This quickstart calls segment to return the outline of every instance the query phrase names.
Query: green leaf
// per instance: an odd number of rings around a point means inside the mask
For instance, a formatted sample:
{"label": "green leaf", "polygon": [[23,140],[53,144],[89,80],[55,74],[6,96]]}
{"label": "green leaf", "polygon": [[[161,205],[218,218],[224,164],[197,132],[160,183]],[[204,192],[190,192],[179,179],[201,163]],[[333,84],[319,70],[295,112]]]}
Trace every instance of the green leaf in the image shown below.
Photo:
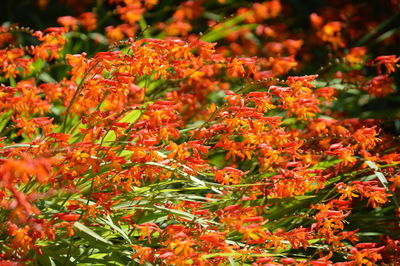
{"label": "green leaf", "polygon": [[239,253],[221,253],[223,252],[219,253],[206,254],[201,257],[203,259],[205,259],[217,257],[231,257],[232,259],[232,256],[237,256],[241,257],[242,255]]}
{"label": "green leaf", "polygon": [[76,228],[88,235],[92,237],[98,241],[99,241],[105,244],[112,245],[112,242],[109,241],[105,239],[89,228],[82,224],[78,222],[75,222],[74,225]]}
{"label": "green leaf", "polygon": [[40,74],[38,78],[43,81],[47,83],[52,83],[57,81],[48,74],[49,73],[44,72]]}
{"label": "green leaf", "polygon": [[16,87],[16,81],[13,76],[10,76],[9,78],[10,86],[12,87]]}
{"label": "green leaf", "polygon": [[389,183],[388,181],[382,172],[379,171],[379,167],[374,163],[372,161],[366,160],[365,162],[370,168],[374,170],[375,175],[386,189],[391,192],[393,199],[394,202],[398,209],[399,207],[400,209],[400,205],[397,199],[397,198],[396,194],[391,191],[389,187]]}
{"label": "green leaf", "polygon": [[[129,113],[119,120],[120,122],[129,123],[133,124],[134,123],[139,119],[142,113],[140,110],[133,110],[129,112],[127,112]],[[102,142],[104,145],[105,146],[110,146],[116,139],[116,135],[114,131],[110,130],[109,130],[104,137],[102,141]]]}
{"label": "green leaf", "polygon": [[248,14],[247,11],[246,13],[239,15],[227,20],[224,22],[215,27],[209,32],[203,35],[201,38],[202,41],[211,42],[213,42],[223,38],[234,32],[244,28],[254,29],[257,25],[258,24],[249,24],[238,26],[234,26],[236,25],[244,20]]}
{"label": "green leaf", "polygon": [[133,123],[137,122],[137,121],[140,117],[142,113],[140,110],[133,110],[131,111],[120,120],[120,122],[124,122]]}
{"label": "green leaf", "polygon": [[115,230],[131,245],[132,245],[132,243],[129,237],[122,228],[119,227],[115,225],[110,216],[106,216],[108,217],[105,219],[100,218],[99,220],[103,222],[108,225]]}
{"label": "green leaf", "polygon": [[114,131],[111,130],[107,132],[103,139],[103,141],[102,141],[104,146],[110,146],[111,144],[111,143],[115,142],[116,138],[116,135]]}
{"label": "green leaf", "polygon": [[223,38],[224,38],[232,33],[240,31],[243,29],[253,30],[254,29],[257,27],[257,24],[248,24],[244,25],[234,26],[230,28],[226,27],[222,27],[215,31],[212,31],[206,34],[201,37],[201,40],[207,42],[214,42]]}
{"label": "green leaf", "polygon": [[182,211],[173,209],[166,208],[161,206],[154,205],[155,208],[166,211],[167,212],[177,215],[185,219],[194,220],[195,218],[195,216],[187,212]]}
{"label": "green leaf", "polygon": [[0,115],[0,133],[3,130],[11,118],[12,112],[12,110],[8,110],[8,111]]}
{"label": "green leaf", "polygon": [[230,256],[228,256],[228,259],[231,266],[235,266],[236,264],[232,257]]}

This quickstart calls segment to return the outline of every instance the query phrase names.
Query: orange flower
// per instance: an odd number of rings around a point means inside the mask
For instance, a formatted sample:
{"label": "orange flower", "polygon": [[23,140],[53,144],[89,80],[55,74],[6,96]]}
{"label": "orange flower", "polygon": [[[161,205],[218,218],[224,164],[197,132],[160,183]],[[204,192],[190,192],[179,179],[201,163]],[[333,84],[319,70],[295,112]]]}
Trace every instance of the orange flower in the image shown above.
{"label": "orange flower", "polygon": [[360,129],[359,129],[354,133],[354,137],[357,142],[356,146],[360,147],[363,149],[370,149],[374,147],[377,143],[383,141],[375,136],[379,135],[379,130],[377,133],[376,128],[376,126],[372,126],[374,127],[368,128],[364,127]]}
{"label": "orange flower", "polygon": [[344,40],[342,38],[341,33],[343,26],[342,22],[336,21],[333,21],[326,23],[322,28],[320,32],[320,36],[323,41],[331,44],[333,49],[336,50],[339,48],[344,48],[345,46]]}
{"label": "orange flower", "polygon": [[225,167],[224,169],[220,170],[217,171],[215,175],[215,180],[220,183],[225,185],[238,184],[240,183],[240,179],[245,175],[245,173],[237,169],[230,167]]}
{"label": "orange flower", "polygon": [[344,166],[350,165],[354,164],[357,160],[354,156],[353,158],[354,152],[350,146],[344,147],[343,148],[343,144],[339,143],[335,143],[337,144],[333,144],[330,146],[328,151],[325,151],[325,153],[329,155],[333,155],[337,156],[344,161],[342,161],[342,162]]}
{"label": "orange flower", "polygon": [[378,66],[377,67],[379,76],[380,75],[381,75],[383,71],[382,70],[382,66],[385,66],[385,74],[388,75],[393,72],[395,72],[395,68],[400,66],[397,64],[400,60],[400,57],[396,57],[396,55],[388,55],[384,56],[379,56],[372,60],[372,65]]}
{"label": "orange flower", "polygon": [[369,95],[373,95],[376,97],[382,97],[394,92],[393,83],[393,82],[392,78],[391,78],[386,75],[381,75],[373,78],[366,83],[366,84],[363,88],[363,90],[367,91]]}
{"label": "orange flower", "polygon": [[95,14],[91,12],[87,12],[80,14],[80,15],[78,19],[81,24],[82,24],[83,28],[87,30],[88,31],[92,31],[96,29],[97,27],[97,19],[96,14]]}
{"label": "orange flower", "polygon": [[61,25],[67,30],[65,31],[73,31],[77,30],[78,26],[78,19],[75,18],[71,16],[62,16],[57,19],[57,22]]}
{"label": "orange flower", "polygon": [[362,63],[365,56],[367,52],[367,48],[365,47],[355,47],[351,48],[345,58],[351,65],[358,64]]}

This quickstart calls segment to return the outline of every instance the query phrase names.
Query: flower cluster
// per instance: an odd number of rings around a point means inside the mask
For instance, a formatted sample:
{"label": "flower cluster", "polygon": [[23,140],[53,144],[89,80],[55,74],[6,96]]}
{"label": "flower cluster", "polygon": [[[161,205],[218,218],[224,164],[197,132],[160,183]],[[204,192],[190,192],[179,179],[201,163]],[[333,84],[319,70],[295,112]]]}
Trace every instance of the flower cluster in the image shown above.
{"label": "flower cluster", "polygon": [[[353,105],[372,102],[397,92],[395,82],[400,60],[398,55],[383,55],[371,57],[366,46],[348,46],[355,39],[367,40],[362,29],[368,22],[356,16],[356,7],[370,11],[368,5],[350,3],[338,11],[329,6],[307,15],[310,31],[290,30],[294,22],[282,20],[292,7],[278,0],[227,7],[233,1],[181,1],[173,12],[157,7],[163,3],[155,0],[109,0],[104,2],[105,18],[101,19],[101,5],[96,11],[58,17],[59,26],[35,31],[9,24],[0,26],[0,264],[21,265],[32,263],[65,265],[82,263],[97,264],[208,265],[242,264],[251,265],[370,265],[400,262],[399,222],[400,150],[398,139],[387,125],[390,120],[356,112]],[[310,62],[319,56],[312,49],[318,49],[329,61],[325,66],[309,75],[304,75]],[[211,12],[216,4],[232,11],[233,16],[223,19]],[[200,21],[212,27],[203,35],[195,33]],[[17,47],[21,31],[32,44]],[[42,10],[51,4],[47,1],[36,1]],[[65,1],[67,5],[79,10],[79,2]],[[161,17],[168,13],[168,19],[153,22],[156,13]],[[108,15],[119,23],[104,25]],[[74,47],[74,42],[81,44],[84,50]],[[100,48],[91,52],[93,42]],[[155,25],[146,27],[146,20]]]}

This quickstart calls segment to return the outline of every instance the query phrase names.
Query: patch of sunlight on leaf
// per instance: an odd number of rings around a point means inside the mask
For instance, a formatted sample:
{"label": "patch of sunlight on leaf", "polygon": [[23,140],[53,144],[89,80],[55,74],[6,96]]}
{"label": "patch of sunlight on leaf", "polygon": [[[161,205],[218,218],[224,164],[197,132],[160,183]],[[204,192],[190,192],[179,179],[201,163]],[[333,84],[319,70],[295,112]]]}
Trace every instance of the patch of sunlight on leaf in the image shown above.
{"label": "patch of sunlight on leaf", "polygon": [[99,241],[100,241],[106,244],[112,245],[113,244],[109,241],[105,239],[99,235],[89,228],[82,224],[78,222],[75,222],[74,225],[76,228]]}

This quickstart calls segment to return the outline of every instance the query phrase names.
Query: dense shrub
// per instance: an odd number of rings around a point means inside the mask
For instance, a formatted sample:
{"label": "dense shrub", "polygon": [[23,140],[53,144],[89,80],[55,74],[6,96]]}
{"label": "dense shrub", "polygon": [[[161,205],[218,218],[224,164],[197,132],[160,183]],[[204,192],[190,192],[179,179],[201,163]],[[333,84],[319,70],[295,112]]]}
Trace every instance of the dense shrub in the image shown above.
{"label": "dense shrub", "polygon": [[285,1],[273,0],[262,2],[220,0],[168,1],[144,0],[72,1],[22,1],[19,6],[7,0],[2,3],[5,20],[0,29],[0,264],[5,265],[282,265],[367,265],[400,263],[399,221],[400,159],[399,133],[398,54],[400,3],[396,1]]}

